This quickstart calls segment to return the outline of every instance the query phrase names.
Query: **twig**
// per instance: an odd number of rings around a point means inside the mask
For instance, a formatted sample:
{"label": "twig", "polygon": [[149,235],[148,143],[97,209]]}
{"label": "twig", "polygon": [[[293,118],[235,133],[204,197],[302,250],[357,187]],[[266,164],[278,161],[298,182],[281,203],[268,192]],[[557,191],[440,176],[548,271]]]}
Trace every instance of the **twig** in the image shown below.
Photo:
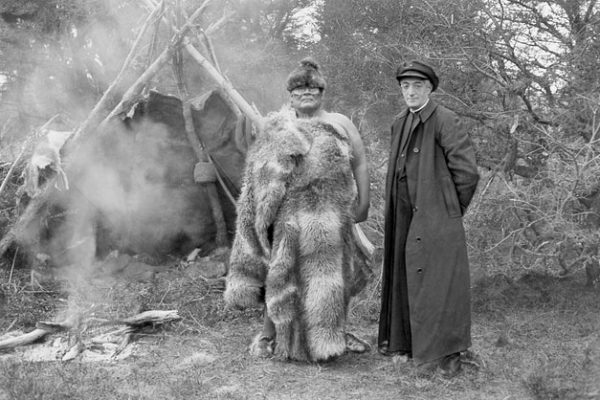
{"label": "twig", "polygon": [[71,347],[69,349],[63,356],[60,361],[70,361],[74,359],[81,353],[86,350],[86,346],[81,342],[80,338],[77,338],[76,343]]}
{"label": "twig", "polygon": [[234,14],[233,12],[229,12],[229,13],[225,12],[221,18],[217,21],[212,24],[206,29],[204,33],[209,36],[216,31]]}
{"label": "twig", "polygon": [[17,157],[14,161],[9,169],[5,178],[0,186],[0,198],[2,194],[2,193],[7,185],[8,182],[17,165],[24,153],[27,147],[27,140],[23,145],[20,152]]}
{"label": "twig", "polygon": [[54,290],[47,290],[43,289],[45,290],[24,290],[19,293],[28,294],[54,294],[61,293],[60,291]]}
{"label": "twig", "polygon": [[111,358],[115,358],[122,353],[122,352],[132,340],[133,336],[133,332],[131,330],[129,331],[124,333],[124,335],[118,347],[112,355]]}
{"label": "twig", "polygon": [[10,272],[9,275],[8,284],[10,284],[12,280],[13,273],[15,264],[16,262],[16,258],[18,253],[19,247],[17,247],[15,251],[15,252],[11,266]]}
{"label": "twig", "polygon": [[372,290],[367,299],[367,303],[370,303],[378,291],[378,289],[382,283],[383,279],[383,275],[384,269],[382,264],[381,272],[378,278],[377,282],[374,286]]}
{"label": "twig", "polygon": [[4,331],[5,333],[10,331],[16,323],[18,319],[16,318],[15,318]]}

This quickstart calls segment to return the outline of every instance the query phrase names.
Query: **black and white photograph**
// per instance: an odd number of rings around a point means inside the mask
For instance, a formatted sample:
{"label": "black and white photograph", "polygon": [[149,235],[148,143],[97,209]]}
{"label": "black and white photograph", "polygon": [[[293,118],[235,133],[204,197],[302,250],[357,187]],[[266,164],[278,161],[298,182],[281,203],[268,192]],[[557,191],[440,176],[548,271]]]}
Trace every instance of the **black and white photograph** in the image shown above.
{"label": "black and white photograph", "polygon": [[0,400],[600,400],[600,2],[596,0],[0,0]]}

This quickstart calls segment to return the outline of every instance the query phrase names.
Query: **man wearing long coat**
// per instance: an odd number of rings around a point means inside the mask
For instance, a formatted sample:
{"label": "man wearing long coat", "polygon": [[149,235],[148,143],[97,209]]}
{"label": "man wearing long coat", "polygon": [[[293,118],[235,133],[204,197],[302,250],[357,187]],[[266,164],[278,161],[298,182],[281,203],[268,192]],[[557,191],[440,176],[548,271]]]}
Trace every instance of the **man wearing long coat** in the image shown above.
{"label": "man wearing long coat", "polygon": [[429,99],[429,94],[436,89],[439,81],[433,69],[426,64],[414,61],[398,69],[397,77],[408,109],[401,113],[392,126],[391,150],[386,183],[386,207],[382,302],[379,330],[379,349],[384,355],[404,354],[422,363],[440,360],[441,372],[457,373],[460,369],[459,353],[471,346],[470,281],[465,235],[462,218],[473,196],[479,179],[472,145],[468,135],[461,127],[455,113]]}

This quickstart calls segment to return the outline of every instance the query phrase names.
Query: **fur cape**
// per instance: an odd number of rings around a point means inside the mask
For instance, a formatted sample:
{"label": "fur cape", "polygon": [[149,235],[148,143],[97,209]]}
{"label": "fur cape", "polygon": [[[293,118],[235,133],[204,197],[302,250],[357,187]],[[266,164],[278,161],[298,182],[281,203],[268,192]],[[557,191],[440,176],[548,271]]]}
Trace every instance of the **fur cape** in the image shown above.
{"label": "fur cape", "polygon": [[237,223],[224,296],[228,307],[258,307],[265,301],[268,314],[276,326],[276,353],[292,359],[306,361],[321,361],[333,358],[344,353],[346,346],[344,329],[348,302],[353,292],[353,283],[359,270],[354,263],[354,240],[352,235],[353,213],[356,191],[351,168],[351,144],[346,134],[321,121],[297,119],[290,110],[269,114],[263,131],[249,151],[241,194],[237,206]]}

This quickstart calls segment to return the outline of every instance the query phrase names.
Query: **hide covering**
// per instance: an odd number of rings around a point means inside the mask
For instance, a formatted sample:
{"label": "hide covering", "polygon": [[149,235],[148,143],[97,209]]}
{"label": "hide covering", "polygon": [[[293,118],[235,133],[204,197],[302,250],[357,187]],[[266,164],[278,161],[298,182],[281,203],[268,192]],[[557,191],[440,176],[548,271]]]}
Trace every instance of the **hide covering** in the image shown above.
{"label": "hide covering", "polygon": [[354,244],[352,235],[353,209],[356,193],[350,162],[352,152],[349,138],[322,121],[297,119],[290,109],[268,115],[264,129],[248,152],[242,190],[237,206],[238,216],[225,293],[225,301],[230,307],[258,307],[265,301],[268,314],[276,326],[276,353],[292,359],[307,361],[322,361],[341,355],[346,348],[344,327],[348,302],[352,292],[352,283],[358,270],[353,260]]}

